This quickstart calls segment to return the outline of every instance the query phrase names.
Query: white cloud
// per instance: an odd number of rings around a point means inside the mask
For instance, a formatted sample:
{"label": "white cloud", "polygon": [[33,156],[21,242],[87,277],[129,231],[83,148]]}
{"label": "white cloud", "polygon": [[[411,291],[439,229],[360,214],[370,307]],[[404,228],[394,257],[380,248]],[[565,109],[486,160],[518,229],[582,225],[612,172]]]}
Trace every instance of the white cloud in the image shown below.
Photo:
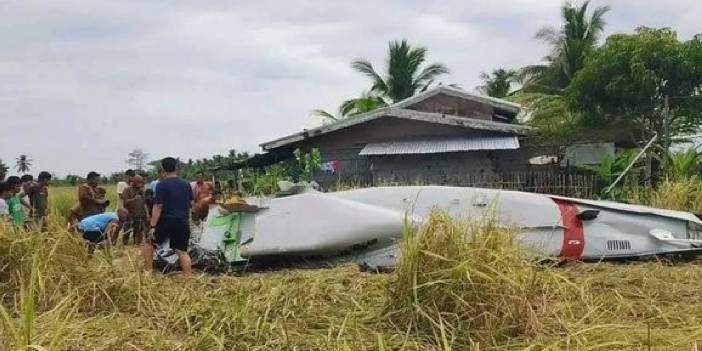
{"label": "white cloud", "polygon": [[[22,152],[34,159],[34,172],[44,168],[58,174],[115,171],[125,167],[124,160],[131,148],[141,147],[155,157],[171,154],[186,158],[201,158],[233,148],[257,152],[257,144],[319,122],[308,115],[313,108],[335,109],[341,101],[368,88],[366,80],[351,70],[348,62],[362,56],[382,67],[388,40],[406,38],[413,43],[429,46],[429,60],[445,63],[453,73],[441,80],[471,89],[478,84],[478,73],[500,66],[516,67],[537,61],[547,51],[532,35],[541,26],[558,24],[560,0],[493,1],[489,0],[428,2],[424,1],[340,1],[308,0],[237,2],[220,0],[152,2],[137,0],[111,1],[68,0],[49,2],[18,0],[0,2],[0,107],[4,122],[0,132],[0,158],[9,164]],[[608,18],[610,32],[629,31],[639,24],[675,27],[684,38],[697,31],[702,8],[698,0],[647,1],[621,0],[614,2]]]}

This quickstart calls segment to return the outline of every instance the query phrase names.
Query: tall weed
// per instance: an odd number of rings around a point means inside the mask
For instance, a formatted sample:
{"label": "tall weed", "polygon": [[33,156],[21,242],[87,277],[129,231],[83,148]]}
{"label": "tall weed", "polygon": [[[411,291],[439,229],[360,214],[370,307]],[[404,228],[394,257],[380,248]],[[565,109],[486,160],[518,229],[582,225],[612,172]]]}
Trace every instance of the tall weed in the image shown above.
{"label": "tall weed", "polygon": [[548,290],[547,284],[555,282],[556,278],[550,271],[539,266],[519,245],[516,239],[515,232],[497,227],[492,220],[473,221],[455,220],[443,211],[434,211],[426,223],[416,230],[412,230],[406,225],[400,261],[396,277],[390,283],[387,312],[396,325],[411,325],[423,334],[440,336],[443,345],[448,339],[454,344],[466,347],[476,342],[491,344],[538,333],[542,328],[542,317]]}

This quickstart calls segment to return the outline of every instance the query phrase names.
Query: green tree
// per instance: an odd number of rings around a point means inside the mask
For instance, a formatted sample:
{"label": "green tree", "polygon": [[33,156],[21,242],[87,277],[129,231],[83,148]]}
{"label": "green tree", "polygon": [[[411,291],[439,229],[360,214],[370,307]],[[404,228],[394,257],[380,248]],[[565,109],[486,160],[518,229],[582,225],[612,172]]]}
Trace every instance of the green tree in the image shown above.
{"label": "green tree", "polygon": [[370,78],[372,83],[370,91],[375,94],[392,102],[397,102],[412,96],[419,92],[427,90],[435,81],[437,77],[449,73],[448,68],[442,64],[438,63],[426,64],[427,47],[413,47],[404,39],[400,41],[390,41],[388,49],[387,66],[384,75],[379,74],[368,60],[358,59],[352,62],[352,68]]}
{"label": "green tree", "polygon": [[584,132],[579,114],[571,110],[563,96],[548,94],[533,93],[529,94],[518,94],[509,99],[520,104],[527,109],[529,118],[526,123],[534,128],[530,132],[530,142],[534,145],[538,145],[546,149],[544,151],[556,156],[560,159],[564,156],[566,146],[571,145],[586,136]]}
{"label": "green tree", "polygon": [[597,7],[588,15],[589,1],[585,1],[581,6],[574,6],[568,2],[561,9],[561,17],[563,22],[560,28],[546,27],[540,30],[536,35],[538,39],[542,40],[551,47],[551,53],[544,58],[545,64],[527,66],[521,70],[521,78],[524,84],[523,90],[530,92],[554,93],[566,88],[578,71],[584,67],[587,56],[594,50],[606,24],[603,16],[611,9],[607,6]]}
{"label": "green tree", "polygon": [[536,34],[537,38],[547,43],[552,50],[544,59],[544,63],[525,67],[519,70],[518,79],[522,86],[512,99],[523,105],[530,118],[529,122],[534,128],[534,140],[541,145],[560,149],[553,151],[562,155],[562,147],[576,142],[583,138],[594,139],[606,137],[599,131],[584,132],[579,112],[570,105],[564,95],[564,90],[583,67],[588,57],[596,47],[605,25],[604,16],[609,11],[608,7],[598,7],[589,13],[589,1],[585,1],[580,7],[567,3],[561,9],[562,23],[559,28],[545,27]]}
{"label": "green tree", "polygon": [[573,108],[583,113],[584,122],[590,125],[625,125],[636,134],[631,136],[634,142],[645,142],[655,134],[659,135],[659,152],[666,154],[672,136],[688,134],[697,130],[702,122],[702,42],[699,37],[684,43],[678,40],[676,32],[668,28],[656,29],[641,27],[633,34],[621,34],[610,36],[604,45],[591,54],[587,64],[576,77],[567,91],[568,99]]}
{"label": "green tree", "polygon": [[75,186],[78,182],[80,178],[79,176],[75,175],[67,175],[65,179],[67,184],[68,183],[71,186]]}
{"label": "green tree", "polygon": [[27,155],[22,154],[16,159],[16,163],[15,167],[18,173],[28,173],[32,164],[31,162],[32,160],[27,157]]}
{"label": "green tree", "polygon": [[316,109],[311,112],[312,115],[332,120],[339,120],[372,111],[382,107],[386,107],[387,105],[383,98],[369,93],[363,93],[360,97],[344,101],[338,109],[337,114],[333,114],[321,109]]}
{"label": "green tree", "polygon": [[514,83],[518,76],[516,71],[502,68],[492,70],[491,74],[485,73],[481,73],[480,78],[484,83],[476,88],[481,92],[481,93],[492,97],[503,98],[509,95],[512,91],[512,84]]}

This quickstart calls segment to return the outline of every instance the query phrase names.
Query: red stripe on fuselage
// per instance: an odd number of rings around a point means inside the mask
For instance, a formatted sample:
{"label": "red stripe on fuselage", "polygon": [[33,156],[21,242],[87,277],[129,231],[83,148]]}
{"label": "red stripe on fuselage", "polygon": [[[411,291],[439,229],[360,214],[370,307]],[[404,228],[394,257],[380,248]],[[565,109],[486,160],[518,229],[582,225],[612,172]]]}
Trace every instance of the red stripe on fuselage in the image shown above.
{"label": "red stripe on fuselage", "polygon": [[554,199],[554,202],[558,205],[561,216],[562,225],[564,228],[563,242],[560,257],[566,260],[576,260],[581,259],[585,244],[584,232],[582,222],[578,217],[577,219],[578,209],[574,203],[558,199]]}

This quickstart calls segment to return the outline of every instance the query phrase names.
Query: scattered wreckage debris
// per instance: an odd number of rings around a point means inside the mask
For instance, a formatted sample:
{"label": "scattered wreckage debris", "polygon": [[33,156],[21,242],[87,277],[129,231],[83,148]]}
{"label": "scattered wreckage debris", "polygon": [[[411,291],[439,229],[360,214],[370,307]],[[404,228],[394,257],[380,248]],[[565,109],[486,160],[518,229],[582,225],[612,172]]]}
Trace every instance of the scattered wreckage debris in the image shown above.
{"label": "scattered wreckage debris", "polygon": [[[192,253],[194,266],[211,273],[228,273],[246,268],[275,266],[316,267],[352,262],[369,271],[389,271],[397,264],[404,223],[420,224],[425,221],[433,209],[443,209],[456,218],[494,218],[498,225],[517,229],[519,242],[535,253],[562,261],[615,261],[638,260],[664,257],[671,260],[695,258],[702,253],[702,221],[691,213],[610,202],[569,198],[557,196],[492,189],[432,186],[376,187],[322,194],[306,186],[287,187],[286,195],[272,198],[234,199],[212,207],[201,236],[193,237]],[[157,249],[154,257],[160,266],[173,267],[178,259],[165,246]]]}

